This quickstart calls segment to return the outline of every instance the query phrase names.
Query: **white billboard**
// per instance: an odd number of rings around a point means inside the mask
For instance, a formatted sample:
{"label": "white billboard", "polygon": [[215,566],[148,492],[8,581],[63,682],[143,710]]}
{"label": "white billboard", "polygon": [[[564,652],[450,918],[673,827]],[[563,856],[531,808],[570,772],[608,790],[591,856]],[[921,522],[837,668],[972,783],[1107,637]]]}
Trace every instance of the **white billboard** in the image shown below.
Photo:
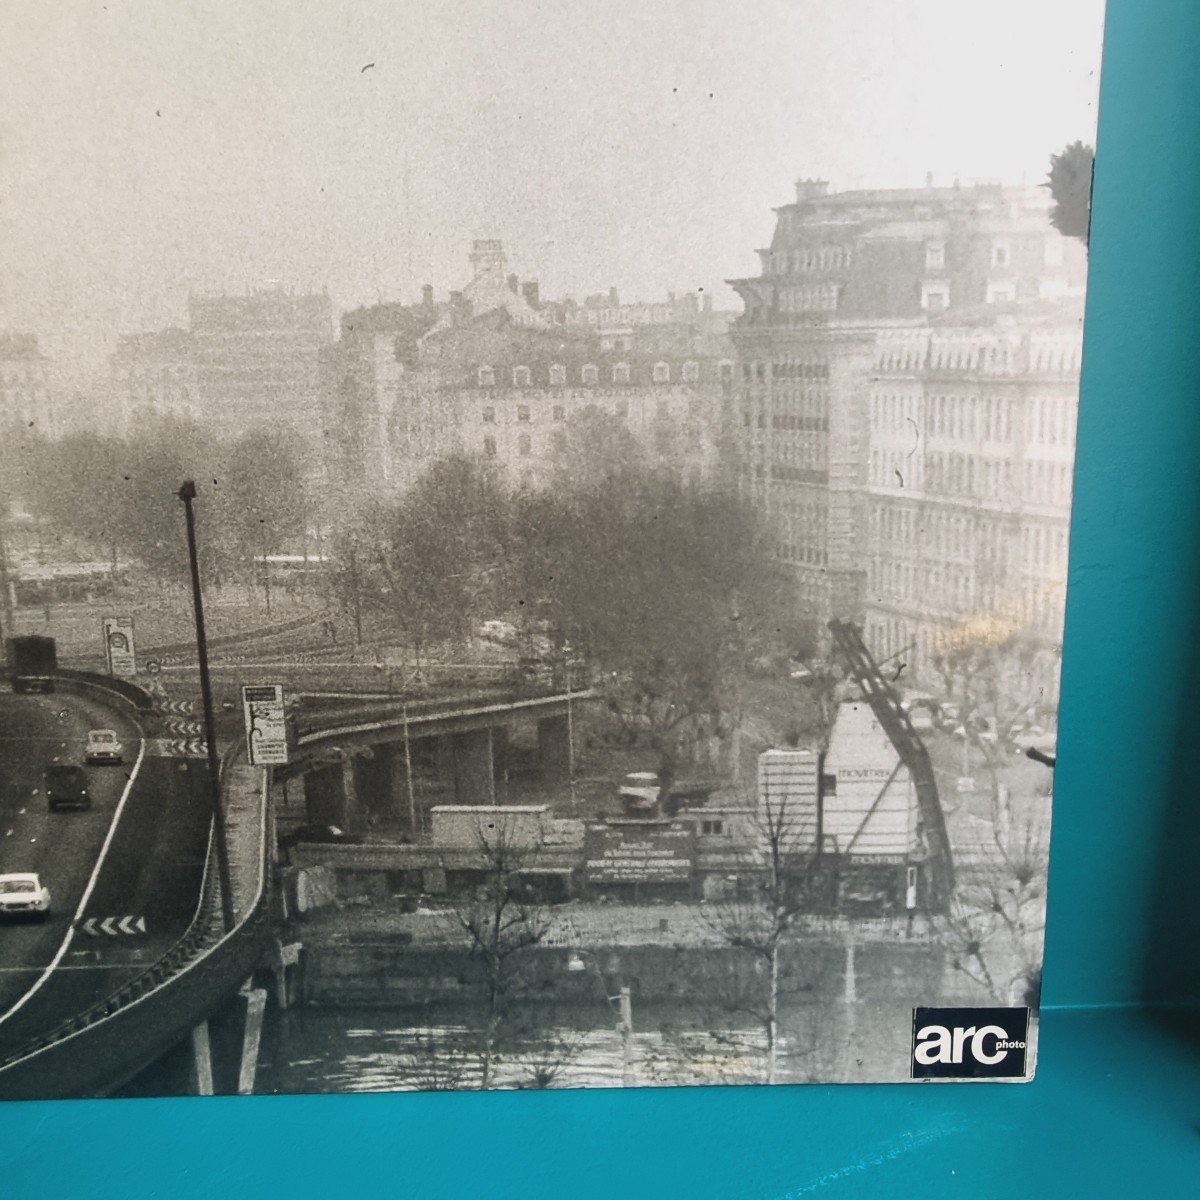
{"label": "white billboard", "polygon": [[111,616],[103,618],[102,625],[106,660],[109,674],[130,679],[136,675],[136,659],[134,635],[134,622],[132,617]]}
{"label": "white billboard", "polygon": [[288,758],[283,687],[279,685],[246,685],[241,688],[249,761],[253,766],[287,764]]}

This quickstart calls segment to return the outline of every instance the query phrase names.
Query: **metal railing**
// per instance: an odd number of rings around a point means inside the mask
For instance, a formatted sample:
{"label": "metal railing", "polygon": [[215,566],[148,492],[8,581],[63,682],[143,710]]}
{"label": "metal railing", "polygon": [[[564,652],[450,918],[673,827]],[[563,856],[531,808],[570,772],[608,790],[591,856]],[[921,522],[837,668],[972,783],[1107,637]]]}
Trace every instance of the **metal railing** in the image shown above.
{"label": "metal railing", "polygon": [[[153,963],[99,1001],[0,1057],[0,1095],[16,1098],[52,1098],[99,1094],[112,1090],[156,1058],[243,982],[261,960],[260,936],[269,926],[270,849],[267,843],[267,782],[264,774],[264,794],[260,817],[259,878],[253,900],[231,931],[224,931],[213,863],[215,848],[211,823],[201,885],[194,914],[184,934]],[[222,779],[245,747],[239,740],[222,755]],[[176,986],[203,964],[206,969],[190,985],[182,1004]],[[166,1002],[149,1011],[146,1007],[156,999]]]}

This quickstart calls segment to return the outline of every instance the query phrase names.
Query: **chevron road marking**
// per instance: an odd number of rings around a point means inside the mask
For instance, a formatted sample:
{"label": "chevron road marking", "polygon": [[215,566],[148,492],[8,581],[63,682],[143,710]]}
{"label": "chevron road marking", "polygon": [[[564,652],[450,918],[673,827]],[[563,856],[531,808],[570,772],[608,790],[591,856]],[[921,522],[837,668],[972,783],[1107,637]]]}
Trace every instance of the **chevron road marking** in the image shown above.
{"label": "chevron road marking", "polygon": [[146,743],[150,755],[158,757],[189,758],[207,758],[207,742],[202,738],[188,738],[177,737],[151,739]]}
{"label": "chevron road marking", "polygon": [[123,917],[109,916],[101,918],[91,917],[82,922],[80,927],[84,933],[94,937],[99,937],[103,934],[113,937],[124,935],[134,936],[147,933],[145,917],[128,915]]}

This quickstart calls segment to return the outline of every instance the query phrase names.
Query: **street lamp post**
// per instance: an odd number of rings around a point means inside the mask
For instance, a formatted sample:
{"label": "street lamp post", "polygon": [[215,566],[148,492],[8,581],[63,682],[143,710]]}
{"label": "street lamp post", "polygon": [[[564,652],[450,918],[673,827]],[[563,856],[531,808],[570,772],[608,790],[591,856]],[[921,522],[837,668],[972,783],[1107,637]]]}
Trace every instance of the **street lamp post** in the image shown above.
{"label": "street lamp post", "polygon": [[198,563],[193,505],[197,492],[194,481],[186,479],[176,495],[184,503],[197,644],[198,660],[203,708],[211,805],[213,813],[215,842],[223,924],[227,933],[232,929],[235,921],[231,886],[225,816],[221,800],[219,760],[217,752],[213,706],[208,664],[206,639]]}

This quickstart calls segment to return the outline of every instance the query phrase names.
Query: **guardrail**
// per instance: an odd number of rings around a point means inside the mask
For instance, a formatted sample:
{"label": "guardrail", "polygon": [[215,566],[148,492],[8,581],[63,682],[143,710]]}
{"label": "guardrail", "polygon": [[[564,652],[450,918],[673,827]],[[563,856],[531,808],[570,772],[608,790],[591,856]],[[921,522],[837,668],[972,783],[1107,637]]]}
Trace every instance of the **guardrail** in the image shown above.
{"label": "guardrail", "polygon": [[[269,923],[270,850],[267,841],[268,782],[264,771],[260,831],[259,877],[253,901],[229,932],[223,930],[213,862],[215,854],[211,824],[204,872],[195,914],[183,936],[155,962],[99,1002],[0,1058],[0,1096],[8,1098],[49,1099],[102,1095],[112,1091],[159,1057],[251,975],[261,960]],[[236,741],[222,756],[222,777],[245,748]]]}
{"label": "guardrail", "polygon": [[127,680],[94,672],[58,667],[52,673],[56,683],[69,683],[97,689],[113,694],[125,700],[132,705],[140,716],[148,714],[153,706],[153,697],[141,687]]}

